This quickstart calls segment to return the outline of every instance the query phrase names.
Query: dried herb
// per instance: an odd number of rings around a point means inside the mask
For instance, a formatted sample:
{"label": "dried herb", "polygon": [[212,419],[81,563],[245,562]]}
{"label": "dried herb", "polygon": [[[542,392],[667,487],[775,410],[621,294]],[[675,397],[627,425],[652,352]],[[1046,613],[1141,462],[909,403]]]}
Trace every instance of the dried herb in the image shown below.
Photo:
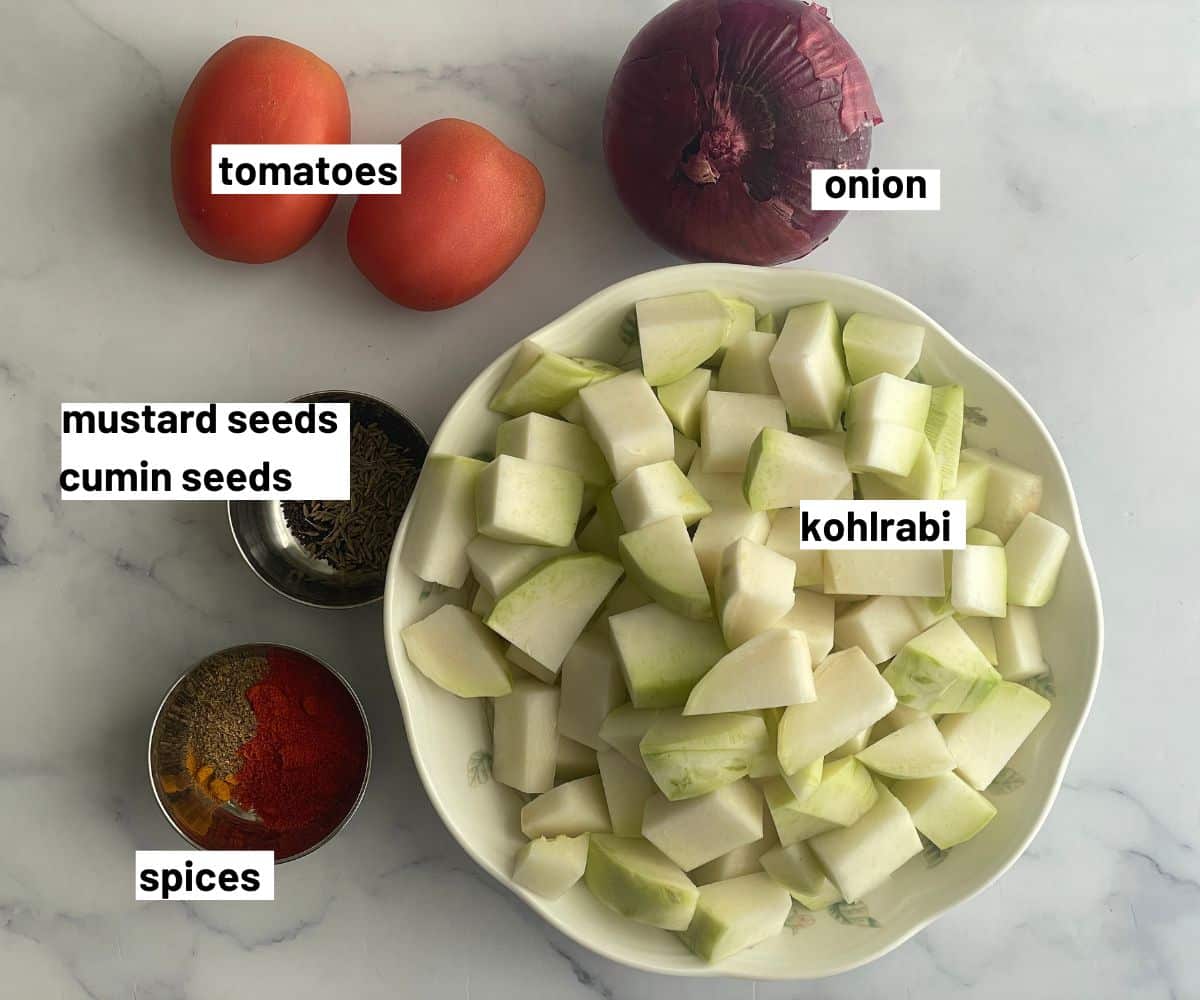
{"label": "dried herb", "polygon": [[355,424],[351,431],[349,501],[312,500],[282,502],[283,514],[290,532],[310,556],[324,561],[338,571],[349,574],[380,573],[384,571],[393,539],[416,482],[418,469],[404,449],[392,441],[384,430],[375,424]]}

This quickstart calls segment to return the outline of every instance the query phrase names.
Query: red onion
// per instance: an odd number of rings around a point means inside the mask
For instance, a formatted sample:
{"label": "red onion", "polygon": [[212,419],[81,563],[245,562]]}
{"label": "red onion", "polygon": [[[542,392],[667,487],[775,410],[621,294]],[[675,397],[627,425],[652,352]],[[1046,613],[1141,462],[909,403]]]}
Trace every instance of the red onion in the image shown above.
{"label": "red onion", "polygon": [[882,121],[863,64],[820,7],[792,0],[679,0],[651,20],[632,41],[617,70],[608,97],[604,125],[605,155],[619,195],[636,221],[658,242],[683,258],[771,265],[803,256],[826,239],[846,213],[810,210],[810,169],[867,166],[872,126]]}

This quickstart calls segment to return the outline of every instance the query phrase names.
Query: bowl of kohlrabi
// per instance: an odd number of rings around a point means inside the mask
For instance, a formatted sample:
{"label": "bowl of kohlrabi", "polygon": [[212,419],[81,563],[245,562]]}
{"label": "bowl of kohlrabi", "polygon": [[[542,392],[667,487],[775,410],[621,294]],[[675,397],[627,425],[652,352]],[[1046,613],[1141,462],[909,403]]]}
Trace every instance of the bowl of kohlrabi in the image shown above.
{"label": "bowl of kohlrabi", "polygon": [[[1046,428],[1014,388],[916,306],[856,278],[798,270],[697,263],[638,275],[600,292],[500,356],[473,381],[442,422],[391,554],[385,596],[385,643],[415,762],[435,809],[473,859],[556,928],[598,953],[636,968],[683,975],[799,980],[835,974],[879,957],[994,881],[1020,856],[1049,811],[1096,688],[1103,644],[1100,596],[1066,468]],[[966,545],[951,549],[823,550],[799,540],[805,505],[820,500],[961,502]]]}

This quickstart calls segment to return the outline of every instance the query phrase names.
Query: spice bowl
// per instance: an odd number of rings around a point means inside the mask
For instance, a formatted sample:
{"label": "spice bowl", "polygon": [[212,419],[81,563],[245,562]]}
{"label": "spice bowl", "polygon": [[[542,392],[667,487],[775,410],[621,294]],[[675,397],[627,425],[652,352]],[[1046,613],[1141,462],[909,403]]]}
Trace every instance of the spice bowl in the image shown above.
{"label": "spice bowl", "polygon": [[271,643],[252,643],[221,649],[193,665],[170,687],[157,711],[149,734],[148,763],[151,786],[162,812],[180,836],[196,848],[216,850],[271,850],[278,864],[310,854],[333,838],[353,816],[364,796],[371,764],[371,736],[363,706],[343,676],[313,654],[293,647]]}
{"label": "spice bowl", "polygon": [[[234,541],[247,564],[260,579],[278,593],[304,605],[329,609],[359,607],[381,599],[384,590],[387,558],[394,532],[393,520],[397,523],[429,449],[425,435],[409,418],[385,401],[353,391],[327,390],[299,396],[291,402],[350,403],[352,439],[351,488],[354,496],[357,482],[375,481],[355,468],[354,455],[369,452],[365,460],[381,463],[369,473],[386,473],[391,494],[401,493],[384,524],[358,551],[349,551],[350,564],[339,566],[318,554],[318,548],[294,531],[294,525],[317,536],[324,525],[312,522],[311,517],[329,516],[329,509],[314,512],[297,503],[274,500],[229,500],[228,515]],[[357,434],[364,430],[363,447]]]}

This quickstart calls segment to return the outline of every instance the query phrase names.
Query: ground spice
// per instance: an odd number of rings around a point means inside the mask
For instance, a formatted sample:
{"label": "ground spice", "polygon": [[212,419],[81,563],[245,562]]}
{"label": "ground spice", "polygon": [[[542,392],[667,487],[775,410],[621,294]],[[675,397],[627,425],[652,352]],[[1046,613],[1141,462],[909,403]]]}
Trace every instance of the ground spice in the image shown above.
{"label": "ground spice", "polygon": [[282,510],[288,529],[309,555],[326,562],[337,571],[354,574],[384,572],[395,533],[414,488],[419,470],[417,463],[376,424],[355,423],[351,430],[350,465],[350,501],[283,501]]}
{"label": "ground spice", "polygon": [[183,680],[164,709],[156,753],[156,773],[172,816],[196,841],[211,849],[272,849],[279,860],[302,852],[323,840],[349,813],[361,789],[367,765],[367,737],[357,702],[335,675],[302,653],[272,648],[266,655],[254,655],[264,647],[246,647],[209,657]]}
{"label": "ground spice", "polygon": [[245,691],[266,676],[268,669],[268,659],[234,650],[217,654],[206,659],[183,680],[164,713],[163,735],[160,743],[159,758],[176,762],[162,770],[161,784],[166,792],[173,793],[192,785],[219,801],[228,801],[227,787],[243,764],[239,749],[253,735],[256,718]]}
{"label": "ground spice", "polygon": [[284,834],[304,832],[311,847],[346,817],[361,788],[367,764],[367,738],[357,703],[335,676],[308,657],[292,651],[272,650],[268,657],[268,674],[245,692],[257,720],[254,735],[238,751],[243,761],[232,792],[233,801],[241,808],[254,813],[265,828]]}

